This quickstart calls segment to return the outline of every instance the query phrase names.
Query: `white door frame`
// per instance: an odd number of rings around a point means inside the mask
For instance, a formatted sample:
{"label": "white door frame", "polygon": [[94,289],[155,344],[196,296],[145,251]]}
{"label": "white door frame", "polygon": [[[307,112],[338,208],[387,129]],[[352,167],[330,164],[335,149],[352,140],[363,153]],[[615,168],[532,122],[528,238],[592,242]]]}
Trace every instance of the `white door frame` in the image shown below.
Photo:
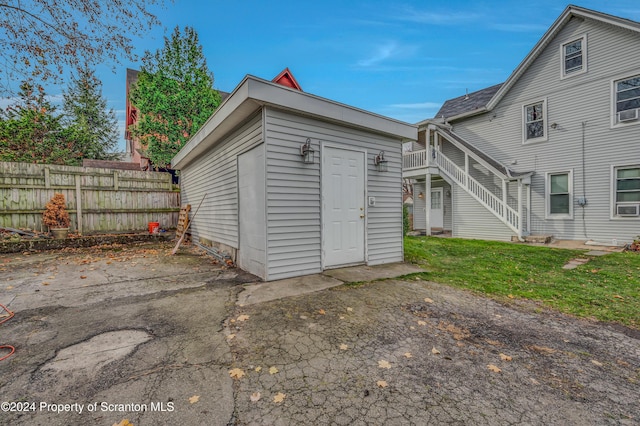
{"label": "white door frame", "polygon": [[[368,259],[367,228],[368,230],[368,206],[366,202],[367,198],[367,184],[368,180],[367,171],[367,162],[368,154],[366,149],[361,149],[340,145],[333,143],[321,142],[320,163],[320,182],[321,204],[320,212],[321,224],[321,264],[323,270],[358,264],[367,263]],[[363,227],[364,227],[363,238],[363,260],[355,263],[336,265],[326,265],[326,235],[324,211],[325,194],[324,193],[324,167],[323,160],[325,148],[336,149],[346,151],[358,152],[363,154],[363,176],[364,190],[362,196],[362,202],[365,217]]]}

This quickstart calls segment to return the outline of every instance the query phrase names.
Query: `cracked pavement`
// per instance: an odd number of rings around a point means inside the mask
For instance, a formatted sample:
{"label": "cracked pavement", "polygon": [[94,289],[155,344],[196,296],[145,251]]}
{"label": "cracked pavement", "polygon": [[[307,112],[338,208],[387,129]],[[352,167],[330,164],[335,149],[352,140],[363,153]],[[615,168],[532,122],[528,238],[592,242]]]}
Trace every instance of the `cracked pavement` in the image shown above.
{"label": "cracked pavement", "polygon": [[[256,278],[237,269],[227,269],[190,247],[182,247],[177,256],[167,256],[171,243],[105,247],[23,255],[0,255],[0,302],[17,314],[0,326],[0,343],[16,346],[16,353],[0,363],[0,393],[2,401],[72,404],[109,403],[112,410],[57,413],[39,409],[23,412],[0,412],[0,423],[16,425],[98,424],[111,426],[127,419],[134,425],[332,425],[517,424],[640,425],[640,331],[568,317],[520,300],[502,304],[470,293],[418,279],[390,279],[336,287],[247,306],[235,304],[244,283],[254,282]],[[240,369],[245,376],[232,380],[229,370]],[[118,406],[138,403],[137,407]]]}

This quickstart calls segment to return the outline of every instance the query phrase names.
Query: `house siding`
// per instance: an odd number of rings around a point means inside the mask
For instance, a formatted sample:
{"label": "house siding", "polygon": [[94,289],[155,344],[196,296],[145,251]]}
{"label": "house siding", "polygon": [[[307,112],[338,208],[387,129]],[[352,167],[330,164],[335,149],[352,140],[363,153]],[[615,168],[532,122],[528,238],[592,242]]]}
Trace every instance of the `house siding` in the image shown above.
{"label": "house siding", "polygon": [[[366,187],[367,195],[376,197],[376,207],[365,207],[367,216],[366,239],[366,258],[369,265],[399,261],[403,260],[402,233],[401,140],[386,136],[355,129],[328,122],[323,122],[272,107],[264,107],[267,172],[267,248],[268,280],[322,272],[321,193],[320,159],[321,141],[334,147],[352,148],[366,151]],[[312,146],[316,153],[314,164],[303,164],[298,150],[307,138],[311,139]],[[385,151],[385,157],[389,162],[389,170],[386,174],[375,171],[372,158],[380,151]]]}
{"label": "house siding", "polygon": [[[425,182],[414,183],[414,211],[413,216],[414,230],[422,230],[426,229],[426,220],[425,213],[427,197],[420,199],[417,194],[421,193],[425,193]],[[443,194],[443,230],[452,230],[452,197],[446,195],[447,191],[451,191],[451,187],[445,180],[440,180],[431,182],[432,188],[444,187]]]}
{"label": "house siding", "polygon": [[196,217],[192,220],[191,231],[195,242],[204,238],[238,249],[238,189],[237,156],[262,143],[262,122],[260,114],[256,114],[245,123],[205,154],[182,168],[181,172],[182,204],[191,204],[193,212],[206,193],[206,197]]}
{"label": "house siding", "polygon": [[452,236],[454,237],[506,241],[510,241],[512,236],[516,234],[505,224],[477,201],[463,189],[455,185],[452,191],[452,213],[453,219]]}
{"label": "house siding", "polygon": [[[559,239],[564,239],[629,242],[640,232],[640,219],[611,218],[613,210],[611,199],[612,185],[611,166],[640,164],[640,150],[638,146],[640,124],[611,127],[612,103],[611,80],[640,74],[640,34],[589,19],[580,19],[573,17],[558,33],[494,109],[487,113],[452,123],[457,134],[471,142],[487,154],[518,171],[534,171],[531,188],[531,234],[550,234]],[[573,219],[546,219],[545,173],[573,171]],[[522,106],[540,100],[546,100],[547,112],[546,130],[548,137],[544,142],[522,144]],[[561,79],[560,44],[587,34],[587,72]],[[584,196],[588,204],[581,208],[577,203],[577,199]],[[557,123],[556,130],[550,127],[550,123]]]}

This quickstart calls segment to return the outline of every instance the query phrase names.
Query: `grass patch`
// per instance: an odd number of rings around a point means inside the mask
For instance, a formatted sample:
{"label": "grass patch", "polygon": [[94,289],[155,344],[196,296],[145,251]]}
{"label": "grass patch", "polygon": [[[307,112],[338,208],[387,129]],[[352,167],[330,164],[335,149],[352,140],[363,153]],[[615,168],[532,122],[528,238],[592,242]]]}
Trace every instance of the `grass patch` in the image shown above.
{"label": "grass patch", "polygon": [[[582,317],[592,317],[602,321],[618,322],[633,328],[640,329],[640,253],[631,252],[613,253],[598,257],[586,256],[584,250],[569,250],[489,241],[426,237],[406,237],[405,242],[405,260],[427,268],[429,272],[423,274],[425,279],[471,290],[492,296],[524,298],[536,301],[560,311]],[[591,261],[572,270],[561,269],[564,264],[574,257],[586,257]]]}

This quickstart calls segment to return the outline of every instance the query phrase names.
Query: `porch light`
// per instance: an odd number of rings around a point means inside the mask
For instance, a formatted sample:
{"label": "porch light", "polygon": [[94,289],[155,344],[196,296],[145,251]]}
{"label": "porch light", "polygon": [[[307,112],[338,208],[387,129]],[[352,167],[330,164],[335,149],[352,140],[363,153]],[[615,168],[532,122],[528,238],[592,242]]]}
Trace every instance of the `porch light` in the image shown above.
{"label": "porch light", "polygon": [[421,192],[418,194],[418,198],[420,199],[424,199],[424,195],[423,192]]}
{"label": "porch light", "polygon": [[376,167],[378,172],[387,172],[388,170],[388,162],[384,157],[384,151],[380,151],[378,155],[374,158],[374,164]]}
{"label": "porch light", "polygon": [[307,164],[313,164],[314,162],[314,151],[312,147],[311,146],[311,142],[310,138],[307,138],[305,143],[304,144],[300,146],[300,154],[304,163]]}

